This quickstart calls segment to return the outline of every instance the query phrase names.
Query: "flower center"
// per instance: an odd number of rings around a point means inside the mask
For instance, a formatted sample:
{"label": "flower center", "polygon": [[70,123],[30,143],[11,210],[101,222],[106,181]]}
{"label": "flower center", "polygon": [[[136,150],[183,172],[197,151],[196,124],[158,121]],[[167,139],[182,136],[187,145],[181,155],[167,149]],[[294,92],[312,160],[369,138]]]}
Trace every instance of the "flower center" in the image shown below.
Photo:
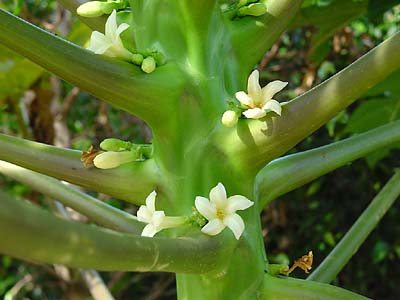
{"label": "flower center", "polygon": [[218,209],[217,210],[216,215],[218,219],[220,219],[222,221],[224,219],[225,215],[223,211],[224,210]]}

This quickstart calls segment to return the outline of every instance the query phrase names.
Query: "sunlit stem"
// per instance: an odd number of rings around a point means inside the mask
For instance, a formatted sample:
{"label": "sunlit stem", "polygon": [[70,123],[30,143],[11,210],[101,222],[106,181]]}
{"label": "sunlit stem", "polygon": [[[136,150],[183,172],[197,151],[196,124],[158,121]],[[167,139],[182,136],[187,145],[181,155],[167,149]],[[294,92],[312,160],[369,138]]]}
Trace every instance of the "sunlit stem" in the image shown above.
{"label": "sunlit stem", "polygon": [[[361,134],[356,135],[344,140],[311,150],[287,156],[274,160],[262,169],[256,178],[256,188],[258,192],[261,210],[271,201],[279,196],[289,192],[321,176],[354,160],[365,156],[378,149],[400,142],[400,121],[396,121]],[[296,174],[296,176],[291,175]]]}
{"label": "sunlit stem", "polygon": [[129,214],[113,207],[90,196],[68,186],[55,179],[0,160],[0,172],[38,191],[51,198],[60,202],[66,206],[75,210],[86,216],[94,222],[105,227],[124,232],[140,234],[143,226],[136,218]]}

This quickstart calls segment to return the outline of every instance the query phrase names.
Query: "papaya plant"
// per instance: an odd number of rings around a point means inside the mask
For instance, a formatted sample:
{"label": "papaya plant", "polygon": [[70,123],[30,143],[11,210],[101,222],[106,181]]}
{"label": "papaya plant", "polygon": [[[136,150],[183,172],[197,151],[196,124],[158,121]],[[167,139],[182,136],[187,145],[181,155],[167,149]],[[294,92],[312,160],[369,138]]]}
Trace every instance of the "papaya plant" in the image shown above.
{"label": "papaya plant", "polygon": [[[44,209],[15,199],[1,191],[0,230],[0,253],[40,263],[62,264],[74,268],[90,268],[103,271],[175,272],[178,299],[367,299],[367,297],[330,285],[400,194],[400,172],[396,172],[326,259],[316,268],[312,266],[313,254],[312,249],[290,266],[270,264],[263,240],[260,213],[272,200],[350,162],[380,149],[386,149],[400,142],[400,122],[392,119],[386,124],[319,148],[280,157],[376,85],[393,75],[400,67],[400,34],[396,33],[352,64],[314,88],[287,102],[278,102],[272,98],[289,84],[276,79],[261,88],[256,65],[282,32],[307,18],[307,14],[302,15],[302,0],[234,1],[143,0],[78,1],[58,1],[74,13],[93,30],[88,49],[83,48],[37,27],[4,10],[0,10],[0,43],[47,70],[118,108],[143,119],[152,129],[152,144],[136,144],[115,138],[105,139],[97,150],[92,148],[83,152],[44,144],[0,134],[0,172],[25,184],[87,216],[91,225],[60,219]],[[312,50],[313,56],[334,27],[359,15],[366,9],[367,1],[346,1],[345,5],[353,8],[334,22],[324,25]],[[135,216],[61,183],[65,181],[141,206]],[[310,274],[306,281],[287,276],[297,266]]]}

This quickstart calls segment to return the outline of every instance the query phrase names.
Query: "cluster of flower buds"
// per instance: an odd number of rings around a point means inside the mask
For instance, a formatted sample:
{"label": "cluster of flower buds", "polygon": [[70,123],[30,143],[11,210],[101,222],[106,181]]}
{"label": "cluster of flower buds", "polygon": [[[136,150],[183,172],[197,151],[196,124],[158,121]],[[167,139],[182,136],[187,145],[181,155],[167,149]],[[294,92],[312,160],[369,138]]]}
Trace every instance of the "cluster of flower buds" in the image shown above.
{"label": "cluster of flower buds", "polygon": [[143,160],[152,156],[152,145],[148,145],[134,144],[133,143],[113,138],[109,138],[104,140],[100,145],[100,148],[105,151],[99,154],[93,159],[93,163],[97,168],[104,169],[108,169],[115,168],[119,166],[130,162]]}
{"label": "cluster of flower buds", "polygon": [[235,93],[235,97],[239,102],[239,104],[229,103],[229,109],[222,115],[222,124],[227,127],[232,127],[236,125],[240,116],[242,115],[246,118],[255,119],[260,119],[265,117],[268,112],[274,112],[275,114],[280,116],[282,110],[281,105],[277,100],[272,99],[274,95],[283,89],[288,83],[277,80],[271,82],[262,88],[259,84],[259,74],[258,70],[254,70],[250,75],[248,79],[247,92],[241,91]]}
{"label": "cluster of flower buds", "polygon": [[97,54],[121,59],[132,63],[141,67],[142,71],[146,73],[152,73],[156,68],[158,66],[165,64],[166,60],[164,55],[156,50],[152,49],[148,49],[142,53],[129,51],[124,45],[120,37],[123,32],[129,28],[129,24],[125,23],[117,24],[117,10],[123,9],[127,7],[129,1],[123,0],[110,0],[105,2],[99,1],[92,1],[85,3],[78,7],[77,12],[80,15],[86,17],[97,17],[106,14],[110,14],[105,25],[105,34],[94,30],[92,33],[88,49]]}

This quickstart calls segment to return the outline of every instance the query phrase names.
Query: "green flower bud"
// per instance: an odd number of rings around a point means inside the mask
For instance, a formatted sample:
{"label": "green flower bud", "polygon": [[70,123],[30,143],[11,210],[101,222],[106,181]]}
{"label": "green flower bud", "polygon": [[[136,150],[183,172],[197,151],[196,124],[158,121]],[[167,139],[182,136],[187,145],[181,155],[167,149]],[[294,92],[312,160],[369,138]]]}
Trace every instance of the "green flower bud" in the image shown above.
{"label": "green flower bud", "polygon": [[251,3],[257,2],[259,0],[239,0],[236,5],[237,7],[238,8],[239,8]]}
{"label": "green flower bud", "polygon": [[239,117],[238,113],[232,110],[228,110],[227,112],[226,110],[222,117],[222,124],[227,127],[233,127],[237,124]]}
{"label": "green flower bud", "polygon": [[144,56],[138,53],[134,53],[136,54],[132,54],[131,59],[132,62],[136,65],[141,66],[142,63],[144,58],[142,57]]}
{"label": "green flower bud", "polygon": [[261,3],[254,3],[247,6],[241,7],[238,11],[238,16],[259,16],[263,15],[267,12],[267,8],[265,4]]}
{"label": "green flower bud", "polygon": [[104,152],[96,156],[93,161],[94,165],[98,168],[103,169],[108,169],[115,168],[123,164],[135,161],[137,157],[137,153],[132,151],[124,151],[120,152],[108,151],[109,152]]}
{"label": "green flower bud", "polygon": [[164,65],[166,62],[166,58],[164,54],[156,50],[148,49],[145,52],[145,56],[152,56],[156,62],[156,65],[159,66]]}
{"label": "green flower bud", "polygon": [[98,1],[92,1],[84,3],[77,8],[77,14],[84,17],[97,17],[101,16],[106,13],[111,13],[111,12],[114,8],[114,3],[110,3]]}
{"label": "green flower bud", "polygon": [[156,62],[154,58],[151,56],[149,56],[145,58],[142,63],[141,68],[145,73],[151,73],[155,70],[156,66]]}
{"label": "green flower bud", "polygon": [[130,150],[132,147],[132,143],[130,142],[124,141],[114,138],[110,138],[103,140],[100,144],[100,148],[106,151],[114,151],[118,152],[121,151]]}

